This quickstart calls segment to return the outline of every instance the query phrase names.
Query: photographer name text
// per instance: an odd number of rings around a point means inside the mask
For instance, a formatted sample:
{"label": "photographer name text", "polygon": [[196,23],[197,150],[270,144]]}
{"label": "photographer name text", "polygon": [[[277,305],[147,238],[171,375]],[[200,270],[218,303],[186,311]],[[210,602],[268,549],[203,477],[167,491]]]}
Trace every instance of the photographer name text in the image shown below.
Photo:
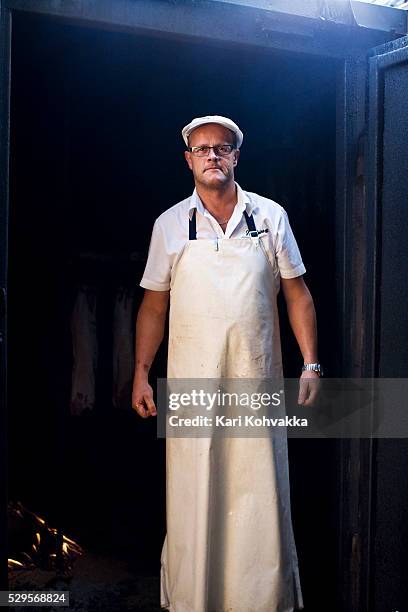
{"label": "photographer name text", "polygon": [[171,415],[168,419],[168,424],[172,427],[220,427],[224,428],[235,427],[308,427],[308,419],[294,416],[290,416],[276,418],[272,418],[264,416],[260,417],[253,415],[248,415],[233,417],[227,417],[223,415],[213,417],[198,415],[190,418],[180,417],[177,415]]}

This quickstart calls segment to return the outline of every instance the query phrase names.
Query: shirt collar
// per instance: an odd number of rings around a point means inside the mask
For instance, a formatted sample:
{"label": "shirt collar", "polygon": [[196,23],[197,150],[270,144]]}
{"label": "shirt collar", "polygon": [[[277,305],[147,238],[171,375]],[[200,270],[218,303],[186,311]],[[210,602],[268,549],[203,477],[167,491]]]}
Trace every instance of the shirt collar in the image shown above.
{"label": "shirt collar", "polygon": [[[242,190],[238,183],[235,182],[236,187],[237,191],[237,207],[242,213],[245,209],[249,216],[252,213],[254,206],[246,192]],[[205,210],[204,206],[198,194],[195,188],[190,199],[189,209],[188,213],[190,221],[193,214],[195,208],[200,214],[204,214]]]}

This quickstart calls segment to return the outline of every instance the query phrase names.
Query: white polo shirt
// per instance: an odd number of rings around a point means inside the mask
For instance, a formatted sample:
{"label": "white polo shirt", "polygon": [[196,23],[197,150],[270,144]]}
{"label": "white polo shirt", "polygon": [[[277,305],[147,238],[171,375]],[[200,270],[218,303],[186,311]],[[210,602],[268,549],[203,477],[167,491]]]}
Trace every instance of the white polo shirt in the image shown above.
{"label": "white polo shirt", "polygon": [[253,217],[257,231],[265,229],[269,231],[262,234],[262,240],[275,277],[292,278],[302,275],[306,270],[301,258],[298,246],[290,226],[286,211],[274,201],[253,193],[243,191],[237,183],[237,203],[224,233],[216,220],[204,206],[195,189],[192,195],[162,213],[154,223],[146,267],[140,284],[143,288],[158,291],[169,291],[172,271],[189,239],[189,220],[196,208],[196,217],[197,239],[224,239],[244,237],[248,228],[243,213],[244,209]]}

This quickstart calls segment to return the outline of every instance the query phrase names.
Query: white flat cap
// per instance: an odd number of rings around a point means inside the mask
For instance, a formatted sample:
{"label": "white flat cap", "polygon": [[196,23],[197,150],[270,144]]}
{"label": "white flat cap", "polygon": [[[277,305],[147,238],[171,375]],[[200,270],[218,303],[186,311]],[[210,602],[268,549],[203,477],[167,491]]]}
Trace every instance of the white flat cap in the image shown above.
{"label": "white flat cap", "polygon": [[195,118],[187,125],[182,129],[182,136],[185,143],[188,147],[188,138],[192,131],[197,128],[201,126],[206,124],[213,123],[218,124],[228,129],[234,133],[236,137],[236,144],[238,149],[243,141],[243,134],[239,128],[237,124],[230,119],[222,116],[215,115],[213,116],[207,116]]}

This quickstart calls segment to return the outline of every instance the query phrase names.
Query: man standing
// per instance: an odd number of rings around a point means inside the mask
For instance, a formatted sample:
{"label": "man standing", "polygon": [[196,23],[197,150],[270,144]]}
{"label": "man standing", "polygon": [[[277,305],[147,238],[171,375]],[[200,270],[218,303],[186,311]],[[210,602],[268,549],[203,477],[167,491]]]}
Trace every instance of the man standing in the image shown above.
{"label": "man standing", "polygon": [[[317,356],[316,318],[313,301],[302,277],[305,269],[285,211],[277,203],[253,193],[243,191],[233,178],[244,134],[233,121],[220,115],[196,118],[181,131],[187,147],[185,158],[194,178],[195,190],[191,196],[164,212],[155,222],[145,271],[141,284],[146,290],[138,315],[136,330],[136,361],[132,405],[141,417],[156,415],[148,373],[163,336],[169,297],[170,301],[168,378],[238,378],[269,379],[282,376],[281,351],[276,296],[281,286],[286,300],[289,319],[304,359],[298,403],[313,404],[315,390],[310,382],[321,374]],[[167,535],[162,550],[161,605],[173,612],[287,612],[303,607],[296,552],[291,520],[286,438],[226,438],[216,441],[209,438],[167,438]]]}

